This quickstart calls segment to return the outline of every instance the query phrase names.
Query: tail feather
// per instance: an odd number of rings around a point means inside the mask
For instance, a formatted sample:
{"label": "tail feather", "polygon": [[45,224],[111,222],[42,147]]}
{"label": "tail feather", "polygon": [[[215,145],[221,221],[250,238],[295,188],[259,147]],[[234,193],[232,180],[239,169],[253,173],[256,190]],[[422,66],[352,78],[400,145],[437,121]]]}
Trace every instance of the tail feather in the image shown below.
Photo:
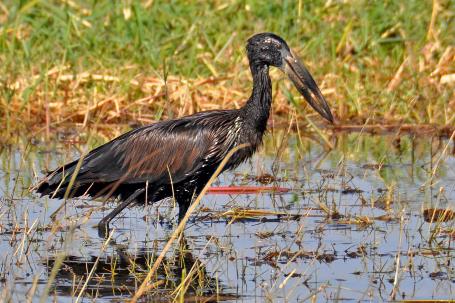
{"label": "tail feather", "polygon": [[[30,189],[39,193],[43,196],[46,195],[62,198],[63,197],[69,185],[71,178],[75,171],[77,165],[77,161],[73,161],[51,172],[38,183],[38,184]],[[81,186],[74,184],[78,187]]]}
{"label": "tail feather", "polygon": [[[97,181],[90,177],[90,172],[79,171],[77,176],[68,193],[68,197],[76,197],[86,195],[94,197],[107,196],[116,196],[120,194],[129,193],[131,189],[125,189],[122,185],[115,182],[107,182]],[[78,160],[65,165],[51,172],[45,177],[40,182],[30,189],[31,191],[35,191],[43,196],[47,195],[51,197],[60,198],[64,198],[70,184],[71,179],[76,170]],[[130,187],[135,188],[134,185]]]}

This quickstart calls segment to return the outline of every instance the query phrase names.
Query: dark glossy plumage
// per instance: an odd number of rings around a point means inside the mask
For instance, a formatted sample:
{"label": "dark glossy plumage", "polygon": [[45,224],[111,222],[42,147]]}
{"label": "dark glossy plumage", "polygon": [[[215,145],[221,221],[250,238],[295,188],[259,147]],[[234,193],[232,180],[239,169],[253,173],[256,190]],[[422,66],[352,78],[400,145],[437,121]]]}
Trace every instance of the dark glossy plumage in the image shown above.
{"label": "dark glossy plumage", "polygon": [[[139,188],[143,188],[148,180],[149,188],[147,193],[150,201],[156,201],[172,195],[171,182],[178,197],[183,190],[186,197],[191,188],[197,189],[204,185],[213,172],[213,167],[218,165],[230,149],[241,143],[246,143],[242,140],[241,115],[239,109],[230,111],[212,111],[199,113],[179,119],[164,121],[133,130],[93,150],[84,158],[70,196],[79,196],[85,194],[93,196],[115,196],[119,195],[126,197]],[[78,159],[51,173],[47,178],[38,188],[37,192],[63,198],[71,176],[76,168]],[[240,151],[230,161],[226,169],[235,167],[253,153],[253,148]],[[61,181],[64,174],[68,176],[58,190],[54,193]],[[145,193],[138,199],[144,201]]]}
{"label": "dark glossy plumage", "polygon": [[[134,200],[140,203],[145,202],[146,195],[149,202],[154,202],[175,195],[180,208],[180,217],[184,214],[194,196],[200,192],[225,156],[233,148],[246,142],[249,146],[236,152],[223,170],[234,168],[251,156],[261,143],[269,115],[272,98],[272,90],[269,75],[269,66],[275,66],[291,74],[290,78],[312,106],[326,118],[332,122],[331,113],[311,76],[292,54],[284,40],[274,34],[264,33],[251,37],[246,45],[253,79],[253,93],[242,109],[207,111],[177,119],[160,122],[133,130],[91,151],[83,160],[70,194],[71,197],[83,195],[115,197],[119,196],[123,201],[135,193]],[[50,173],[37,187],[37,192],[58,197],[64,197],[70,179],[76,168],[78,159]],[[317,102],[307,99],[308,89],[317,97]],[[148,185],[147,191],[141,190]]]}

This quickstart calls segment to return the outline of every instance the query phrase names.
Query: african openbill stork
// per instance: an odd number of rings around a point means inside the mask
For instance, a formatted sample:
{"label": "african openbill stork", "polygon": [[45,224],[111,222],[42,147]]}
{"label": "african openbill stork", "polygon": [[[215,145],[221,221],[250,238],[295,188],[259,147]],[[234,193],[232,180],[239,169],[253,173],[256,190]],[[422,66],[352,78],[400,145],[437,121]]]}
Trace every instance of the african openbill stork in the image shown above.
{"label": "african openbill stork", "polygon": [[91,151],[83,158],[77,172],[78,160],[69,163],[48,174],[35,188],[38,193],[60,198],[64,197],[73,174],[77,173],[70,191],[70,197],[85,195],[95,197],[119,197],[122,202],[110,213],[101,220],[98,226],[107,230],[111,220],[126,207],[132,203],[150,203],[174,196],[179,206],[179,220],[184,216],[193,198],[198,195],[229,151],[242,144],[249,144],[246,148],[238,150],[228,161],[223,170],[233,169],[251,156],[261,144],[269,116],[272,99],[272,89],[268,66],[276,67],[285,72],[310,105],[323,117],[333,124],[333,118],[328,105],[311,75],[290,49],[282,38],[272,33],[261,33],[253,36],[248,40],[246,48],[253,80],[253,90],[251,96],[243,107],[239,109],[205,111],[181,118],[159,122],[132,130]]}

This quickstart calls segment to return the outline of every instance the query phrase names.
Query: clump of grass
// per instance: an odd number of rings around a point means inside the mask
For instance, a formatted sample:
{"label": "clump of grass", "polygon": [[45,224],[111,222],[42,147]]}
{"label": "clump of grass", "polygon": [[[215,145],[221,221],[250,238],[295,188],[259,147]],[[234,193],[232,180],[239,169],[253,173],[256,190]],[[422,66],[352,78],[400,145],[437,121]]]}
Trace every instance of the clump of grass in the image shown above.
{"label": "clump of grass", "polygon": [[[255,32],[271,31],[282,35],[304,60],[320,84],[339,121],[351,124],[366,124],[405,123],[452,125],[455,120],[453,92],[454,70],[451,61],[455,51],[453,47],[454,31],[450,24],[451,16],[450,1],[429,2],[340,2],[324,1],[275,4],[256,1],[247,2],[181,3],[95,1],[28,2],[6,1],[0,7],[0,115],[5,118],[6,134],[18,129],[32,129],[37,132],[67,123],[79,123],[86,127],[94,116],[109,124],[127,123],[144,124],[164,118],[169,118],[215,108],[239,108],[248,97],[251,84],[244,49],[245,40]],[[306,102],[294,91],[288,92],[289,83],[277,84],[273,113],[284,120],[296,115],[288,104],[289,100],[300,108]],[[300,109],[296,112],[299,121],[308,112]]]}

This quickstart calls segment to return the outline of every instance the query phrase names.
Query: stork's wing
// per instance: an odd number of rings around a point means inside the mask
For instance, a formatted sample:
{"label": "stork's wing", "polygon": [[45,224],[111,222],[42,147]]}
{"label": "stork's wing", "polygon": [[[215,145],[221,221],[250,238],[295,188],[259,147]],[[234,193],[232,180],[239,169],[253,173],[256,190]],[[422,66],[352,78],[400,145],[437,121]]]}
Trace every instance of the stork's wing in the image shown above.
{"label": "stork's wing", "polygon": [[88,154],[81,167],[77,180],[79,182],[110,182],[119,180],[123,183],[137,183],[147,181],[153,183],[157,182],[164,183],[177,183],[202,166],[203,159],[209,147],[211,134],[206,131],[198,131],[194,128],[177,127],[170,130],[154,126],[138,130],[122,138],[115,140]]}
{"label": "stork's wing", "polygon": [[[212,156],[218,137],[215,129],[220,129],[220,124],[227,123],[231,115],[226,111],[206,112],[180,119],[164,121],[131,131],[91,151],[83,160],[75,181],[78,185],[94,183],[106,183],[117,182],[126,184],[141,183],[147,181],[151,184],[157,185],[174,183],[178,183],[201,168],[204,163]],[[67,184],[75,170],[79,159],[56,170],[48,175],[43,182],[46,186],[38,185],[37,192],[48,193],[45,189],[50,189]]]}

